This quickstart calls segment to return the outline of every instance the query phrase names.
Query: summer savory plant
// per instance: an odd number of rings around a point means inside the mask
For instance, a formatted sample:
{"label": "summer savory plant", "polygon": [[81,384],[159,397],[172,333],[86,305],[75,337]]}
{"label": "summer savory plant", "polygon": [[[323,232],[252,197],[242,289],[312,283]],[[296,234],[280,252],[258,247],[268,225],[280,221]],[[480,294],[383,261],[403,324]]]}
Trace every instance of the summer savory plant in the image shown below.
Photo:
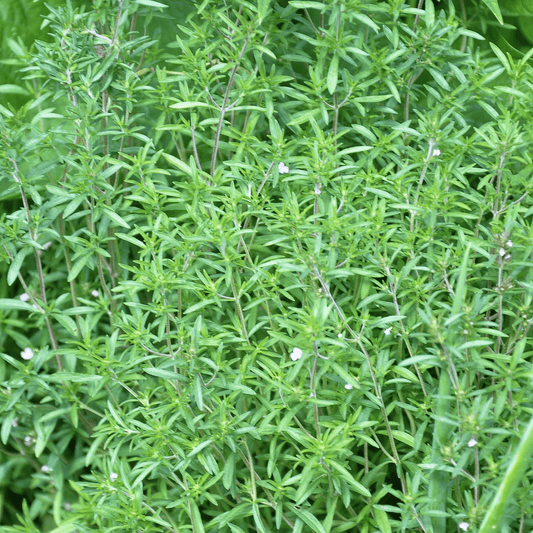
{"label": "summer savory plant", "polygon": [[[37,41],[19,71],[19,85],[30,97],[21,107],[4,100],[0,108],[0,532],[191,532],[195,533],[302,532],[525,532],[533,530],[531,361],[533,305],[532,238],[533,51],[515,58],[486,40],[461,3],[339,0],[292,1],[214,0],[165,3],[153,0],[95,0],[80,7],[52,5],[42,25],[51,39]],[[489,9],[474,3],[493,24]]]}

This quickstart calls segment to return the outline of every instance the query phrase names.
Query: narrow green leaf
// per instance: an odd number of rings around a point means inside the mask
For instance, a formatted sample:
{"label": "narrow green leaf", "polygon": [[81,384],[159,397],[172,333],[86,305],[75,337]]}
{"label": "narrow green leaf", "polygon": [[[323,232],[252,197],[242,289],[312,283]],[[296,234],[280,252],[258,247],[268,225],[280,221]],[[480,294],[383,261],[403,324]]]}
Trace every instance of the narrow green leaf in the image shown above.
{"label": "narrow green leaf", "polygon": [[182,171],[186,174],[192,177],[192,171],[189,166],[179,159],[174,156],[167,154],[163,152],[162,154],[165,159],[166,159],[168,163]]}
{"label": "narrow green leaf", "polygon": [[359,493],[366,497],[371,497],[371,493],[360,483],[355,480],[350,472],[344,467],[335,461],[330,459],[329,462],[334,469],[338,471],[347,482]]}
{"label": "narrow green leaf", "polygon": [[448,91],[450,90],[450,87],[448,83],[444,77],[438,70],[429,68],[431,69],[427,69],[437,83],[439,85],[444,89]]}
{"label": "narrow green leaf", "polygon": [[180,102],[171,105],[170,108],[177,109],[185,109],[199,107],[207,107],[215,109],[214,108],[214,106],[206,103],[204,102]]}
{"label": "narrow green leaf", "polygon": [[496,55],[504,67],[507,71],[507,72],[511,72],[511,69],[508,58],[506,56],[494,43],[491,42],[489,43],[493,51]]}
{"label": "narrow green leaf", "polygon": [[261,22],[264,19],[268,12],[270,5],[270,0],[258,0],[258,11]]}
{"label": "narrow green leaf", "polygon": [[320,113],[320,110],[321,109],[317,108],[312,110],[299,113],[295,113],[293,120],[291,120],[288,124],[288,126],[297,125],[303,124],[304,123],[310,120],[311,118]]}
{"label": "narrow green leaf", "polygon": [[11,286],[17,278],[19,272],[22,265],[27,252],[27,249],[21,249],[17,254],[14,259],[9,268],[7,278],[8,285]]}
{"label": "narrow green leaf", "polygon": [[3,84],[5,85],[0,85],[0,94],[13,94],[28,95],[28,91],[25,89],[16,85],[12,84]]}
{"label": "narrow green leaf", "polygon": [[79,526],[79,519],[77,518],[73,518],[66,521],[65,521],[60,525],[56,528],[50,531],[50,533],[71,533],[76,531]]}
{"label": "narrow green leaf", "polygon": [[190,507],[191,515],[191,519],[193,527],[193,533],[205,533],[205,532],[200,512],[196,503],[191,497],[188,501]]}
{"label": "narrow green leaf", "polygon": [[129,229],[131,228],[129,224],[120,216],[115,212],[113,210],[106,206],[102,206],[102,210],[104,211],[105,215],[115,222],[121,226]]}
{"label": "narrow green leaf", "polygon": [[338,54],[334,54],[329,67],[327,77],[327,83],[328,91],[333,95],[336,89],[337,84],[338,80],[338,74],[339,58]]}
{"label": "narrow green leaf", "polygon": [[187,457],[191,457],[195,455],[208,446],[212,443],[212,439],[208,439],[197,446],[189,453]]}
{"label": "narrow green leaf", "polygon": [[357,19],[364,24],[370,27],[375,31],[378,32],[380,28],[379,27],[370,17],[364,14],[358,13],[352,13],[351,15],[352,17]]}
{"label": "narrow green leaf", "polygon": [[16,416],[16,411],[12,410],[6,414],[4,419],[2,423],[1,434],[1,439],[3,444],[7,444],[11,430],[13,426],[12,423]]}
{"label": "narrow green leaf", "polygon": [[169,379],[183,381],[188,381],[185,377],[178,373],[171,371],[158,368],[145,368],[144,372],[153,376],[158,377],[165,379]]}
{"label": "narrow green leaf", "polygon": [[235,483],[235,471],[236,459],[235,455],[232,451],[228,457],[224,466],[223,473],[223,479],[222,477],[223,484],[226,490],[229,490],[231,486]]}
{"label": "narrow green leaf", "polygon": [[426,24],[428,28],[432,26],[434,26],[433,25],[435,21],[435,9],[432,0],[425,0],[425,18]]}
{"label": "narrow green leaf", "polygon": [[332,362],[331,367],[335,370],[336,374],[342,378],[345,382],[350,384],[353,387],[359,389],[360,387],[359,383],[355,380],[355,378],[350,374],[336,362]]}
{"label": "narrow green leaf", "polygon": [[204,410],[202,385],[200,378],[200,374],[196,371],[194,378],[194,395],[196,403],[199,409],[202,411]]}
{"label": "narrow green leaf", "polygon": [[33,312],[37,311],[30,304],[21,301],[17,299],[0,299],[0,310],[24,310]]}
{"label": "narrow green leaf", "polygon": [[320,523],[315,516],[308,511],[303,509],[299,509],[295,506],[292,507],[293,512],[314,531],[317,533],[326,533],[324,527]]}
{"label": "narrow green leaf", "polygon": [[252,507],[252,512],[254,520],[256,527],[259,532],[260,533],[267,533],[264,526],[262,519],[259,512],[259,508],[257,504],[253,502]]}
{"label": "narrow green leaf", "polygon": [[501,531],[499,527],[501,522],[505,515],[509,505],[509,501],[522,479],[526,474],[533,455],[533,417],[532,417],[526,430],[522,437],[509,465],[505,475],[479,529],[479,533],[491,533],[495,531]]}
{"label": "narrow green leaf", "polygon": [[381,533],[392,533],[392,529],[388,517],[387,513],[381,509],[375,507],[374,512],[378,526],[380,529]]}
{"label": "narrow green leaf", "polygon": [[327,8],[327,5],[314,1],[308,1],[290,0],[289,4],[299,9],[315,9],[323,11]]}
{"label": "narrow green leaf", "polygon": [[500,24],[504,24],[499,5],[497,0],[483,0],[483,1],[489,8],[496,18]]}
{"label": "narrow green leaf", "polygon": [[85,266],[92,256],[92,253],[87,253],[75,262],[71,269],[67,280],[69,283],[75,279],[78,275],[84,266]]}

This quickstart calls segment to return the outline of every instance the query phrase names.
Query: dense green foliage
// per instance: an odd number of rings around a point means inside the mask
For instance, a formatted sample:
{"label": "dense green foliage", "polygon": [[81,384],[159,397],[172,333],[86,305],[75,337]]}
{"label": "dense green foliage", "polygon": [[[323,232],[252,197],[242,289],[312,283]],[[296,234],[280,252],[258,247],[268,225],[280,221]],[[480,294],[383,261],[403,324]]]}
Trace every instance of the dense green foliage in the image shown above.
{"label": "dense green foliage", "polygon": [[532,238],[533,51],[505,50],[484,38],[494,20],[485,2],[411,5],[402,2],[225,0],[177,3],[170,9],[153,0],[96,1],[84,8],[54,5],[47,16],[48,41],[38,40],[18,71],[26,100],[0,104],[0,532],[247,532],[445,532],[497,530],[523,532],[533,529],[531,360],[533,311]]}

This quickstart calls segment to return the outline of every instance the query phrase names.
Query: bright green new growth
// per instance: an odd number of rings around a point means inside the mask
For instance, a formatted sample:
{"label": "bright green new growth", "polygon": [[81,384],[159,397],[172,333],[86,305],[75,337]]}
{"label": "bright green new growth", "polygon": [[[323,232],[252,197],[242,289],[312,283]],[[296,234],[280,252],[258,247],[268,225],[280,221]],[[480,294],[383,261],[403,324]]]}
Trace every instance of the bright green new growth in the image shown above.
{"label": "bright green new growth", "polygon": [[226,533],[257,532],[426,532],[487,531],[495,524],[517,533],[533,529],[531,477],[531,420],[532,214],[533,71],[529,53],[517,60],[480,35],[491,12],[480,3],[467,14],[450,3],[411,5],[400,2],[221,0],[164,3],[151,0],[97,0],[83,8],[52,6],[45,23],[52,42],[38,41],[20,73],[21,94],[31,95],[20,109],[3,100],[0,116],[0,533],[93,531]]}

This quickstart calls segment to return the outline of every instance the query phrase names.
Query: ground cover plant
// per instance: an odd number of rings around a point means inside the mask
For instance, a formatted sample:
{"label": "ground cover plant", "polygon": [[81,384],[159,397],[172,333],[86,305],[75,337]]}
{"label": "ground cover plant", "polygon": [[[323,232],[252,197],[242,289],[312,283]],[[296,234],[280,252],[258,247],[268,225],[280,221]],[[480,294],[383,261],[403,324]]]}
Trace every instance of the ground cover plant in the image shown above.
{"label": "ground cover plant", "polygon": [[31,52],[10,42],[19,79],[2,90],[27,100],[0,104],[0,532],[191,532],[195,533],[473,531],[529,532],[533,527],[531,359],[533,306],[532,251],[533,51],[525,53],[501,36],[489,43],[484,36],[497,26],[490,3],[420,2],[217,0],[165,3],[153,0],[94,0],[91,5],[50,5],[43,27],[50,38],[36,41]]}

